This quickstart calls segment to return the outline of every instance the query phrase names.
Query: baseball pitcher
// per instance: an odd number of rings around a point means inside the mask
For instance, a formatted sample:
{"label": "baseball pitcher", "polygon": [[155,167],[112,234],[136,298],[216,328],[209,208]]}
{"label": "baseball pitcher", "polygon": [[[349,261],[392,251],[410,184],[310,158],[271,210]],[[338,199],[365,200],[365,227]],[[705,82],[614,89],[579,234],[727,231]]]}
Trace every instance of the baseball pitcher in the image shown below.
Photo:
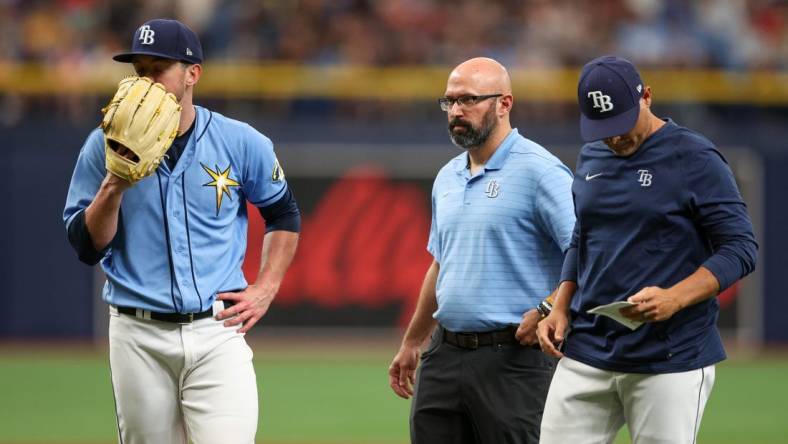
{"label": "baseball pitcher", "polygon": [[[124,79],[107,107],[100,127],[91,133],[82,147],[73,173],[64,212],[68,237],[83,263],[100,264],[107,277],[102,296],[110,310],[109,345],[111,371],[120,443],[253,443],[257,427],[258,399],[251,351],[243,336],[267,312],[295,252],[300,228],[300,214],[270,140],[249,126],[193,104],[193,91],[202,74],[203,52],[196,33],[178,21],[156,19],[143,24],[134,34],[131,51],[114,57],[117,62],[132,63],[137,76]],[[241,268],[246,247],[247,200],[259,209],[267,224],[261,269],[254,285],[246,283]]]}

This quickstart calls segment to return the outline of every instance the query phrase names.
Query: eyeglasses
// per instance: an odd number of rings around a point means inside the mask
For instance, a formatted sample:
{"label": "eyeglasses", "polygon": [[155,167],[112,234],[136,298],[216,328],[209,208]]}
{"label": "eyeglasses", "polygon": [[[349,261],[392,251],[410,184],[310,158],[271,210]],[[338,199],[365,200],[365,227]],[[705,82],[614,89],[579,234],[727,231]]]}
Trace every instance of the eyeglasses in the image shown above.
{"label": "eyeglasses", "polygon": [[465,108],[470,107],[484,100],[501,96],[504,94],[490,94],[486,95],[466,95],[455,98],[445,97],[439,98],[438,101],[440,108],[447,113],[454,105],[456,103]]}

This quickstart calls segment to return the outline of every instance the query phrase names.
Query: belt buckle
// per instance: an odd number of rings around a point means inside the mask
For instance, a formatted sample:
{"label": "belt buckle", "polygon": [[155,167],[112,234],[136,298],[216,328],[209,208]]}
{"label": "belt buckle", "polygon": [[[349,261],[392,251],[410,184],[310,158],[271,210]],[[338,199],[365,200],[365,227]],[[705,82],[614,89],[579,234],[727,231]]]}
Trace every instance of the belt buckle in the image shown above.
{"label": "belt buckle", "polygon": [[464,333],[461,337],[465,338],[464,343],[464,348],[470,349],[474,350],[478,348],[479,342],[478,335],[475,333]]}
{"label": "belt buckle", "polygon": [[191,324],[194,320],[194,313],[186,313],[186,314],[188,317],[188,319],[181,322],[179,323],[183,325]]}

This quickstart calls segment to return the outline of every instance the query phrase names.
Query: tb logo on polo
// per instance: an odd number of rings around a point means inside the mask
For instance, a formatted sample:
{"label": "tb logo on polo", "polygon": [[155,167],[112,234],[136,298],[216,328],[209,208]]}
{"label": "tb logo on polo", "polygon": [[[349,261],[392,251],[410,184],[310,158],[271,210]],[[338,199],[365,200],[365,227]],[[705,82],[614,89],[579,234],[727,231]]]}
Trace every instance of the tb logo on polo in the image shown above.
{"label": "tb logo on polo", "polygon": [[486,188],[485,194],[486,194],[488,198],[495,198],[499,195],[500,187],[497,183],[496,180],[490,180]]}
{"label": "tb logo on polo", "polygon": [[155,31],[151,29],[149,25],[145,25],[140,28],[140,34],[139,39],[141,43],[146,45],[150,45],[154,43],[154,39]]}
{"label": "tb logo on polo", "polygon": [[642,170],[638,170],[639,176],[638,182],[641,184],[641,187],[649,187],[652,183],[652,179],[653,175],[646,169],[640,169]]}
{"label": "tb logo on polo", "polygon": [[590,91],[587,96],[591,98],[594,103],[593,108],[600,108],[600,112],[606,112],[612,110],[614,106],[609,95],[605,95],[600,91]]}

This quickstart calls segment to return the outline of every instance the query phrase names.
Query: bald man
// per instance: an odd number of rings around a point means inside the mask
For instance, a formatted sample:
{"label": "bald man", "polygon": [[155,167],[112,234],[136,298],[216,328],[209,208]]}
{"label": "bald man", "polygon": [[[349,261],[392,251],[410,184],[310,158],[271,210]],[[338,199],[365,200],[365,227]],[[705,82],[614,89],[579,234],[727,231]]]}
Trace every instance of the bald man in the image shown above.
{"label": "bald man", "polygon": [[[557,285],[575,221],[571,192],[572,175],[569,169],[543,147],[523,137],[510,124],[509,116],[513,105],[510,78],[505,68],[493,59],[475,58],[460,64],[450,74],[444,96],[437,101],[447,116],[450,141],[463,151],[437,174],[432,193],[432,222],[428,248],[434,259],[426,274],[415,312],[389,370],[390,388],[402,398],[413,397],[410,421],[412,443],[536,443],[539,439],[539,428],[547,390],[555,367],[555,359],[540,352],[534,330],[541,314],[535,309]],[[432,341],[422,355],[420,346],[432,330]]]}

